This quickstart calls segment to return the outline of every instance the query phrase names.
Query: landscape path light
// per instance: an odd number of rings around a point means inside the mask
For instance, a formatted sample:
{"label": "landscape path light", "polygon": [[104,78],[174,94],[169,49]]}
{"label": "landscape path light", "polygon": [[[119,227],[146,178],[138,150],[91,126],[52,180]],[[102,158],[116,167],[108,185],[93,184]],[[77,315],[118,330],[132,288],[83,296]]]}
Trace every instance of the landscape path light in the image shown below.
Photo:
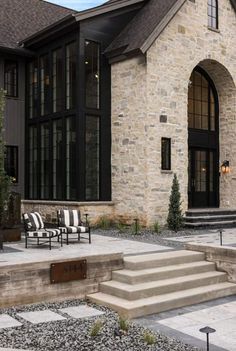
{"label": "landscape path light", "polygon": [[202,333],[206,334],[207,342],[207,349],[205,350],[210,351],[209,346],[209,334],[216,332],[216,330],[210,327],[206,326],[206,327],[200,329],[199,331]]}

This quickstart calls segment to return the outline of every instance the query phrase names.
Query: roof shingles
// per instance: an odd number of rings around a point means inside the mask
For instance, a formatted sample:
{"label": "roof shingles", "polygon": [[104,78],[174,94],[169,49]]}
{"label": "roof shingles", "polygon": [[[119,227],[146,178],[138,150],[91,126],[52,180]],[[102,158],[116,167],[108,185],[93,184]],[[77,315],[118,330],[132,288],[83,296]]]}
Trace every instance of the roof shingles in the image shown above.
{"label": "roof shingles", "polygon": [[30,36],[48,26],[75,12],[75,11],[53,4],[40,0],[1,0],[0,11],[0,47],[12,48],[13,49],[17,48],[17,43],[29,36]]}

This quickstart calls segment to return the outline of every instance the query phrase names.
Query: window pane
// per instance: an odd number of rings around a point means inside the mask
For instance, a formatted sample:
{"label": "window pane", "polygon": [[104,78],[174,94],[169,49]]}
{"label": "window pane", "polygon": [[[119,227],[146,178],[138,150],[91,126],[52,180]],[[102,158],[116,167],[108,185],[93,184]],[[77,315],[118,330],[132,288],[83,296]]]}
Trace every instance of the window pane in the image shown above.
{"label": "window pane", "polygon": [[58,112],[62,110],[63,108],[63,64],[62,53],[62,49],[58,49],[53,52],[53,112]]}
{"label": "window pane", "polygon": [[42,57],[41,56],[40,63],[40,90],[41,104],[41,116],[49,114],[50,110],[50,98],[49,93],[50,85],[49,66],[49,57],[50,56],[46,55]]}
{"label": "window pane", "polygon": [[8,176],[10,176],[13,183],[18,183],[18,147],[16,146],[6,146],[5,163],[5,171]]}
{"label": "window pane", "polygon": [[85,41],[85,86],[86,102],[86,106],[90,108],[99,109],[100,107],[100,48],[99,44],[95,43],[96,42]]}
{"label": "window pane", "polygon": [[29,118],[33,118],[37,117],[37,112],[38,92],[38,69],[37,62],[35,61],[33,62],[31,62],[29,66],[29,106]]}
{"label": "window pane", "polygon": [[58,199],[58,200],[62,199],[63,195],[63,151],[62,138],[63,140],[62,131],[62,120],[58,120],[53,122],[53,199]]}
{"label": "window pane", "polygon": [[4,74],[4,87],[7,96],[16,97],[18,96],[18,69],[17,62],[9,61],[5,61]]}
{"label": "window pane", "polygon": [[66,123],[66,199],[69,200],[75,200],[76,198],[76,137],[75,118],[69,117],[71,118],[67,118]]}
{"label": "window pane", "polygon": [[41,170],[40,189],[41,199],[48,199],[49,197],[49,186],[50,168],[49,147],[49,123],[45,123],[41,125],[41,151],[40,149],[41,157]]}
{"label": "window pane", "polygon": [[32,199],[37,199],[38,196],[37,191],[37,184],[38,178],[37,163],[38,159],[37,156],[37,127],[30,127],[29,130],[29,197]]}
{"label": "window pane", "polygon": [[86,119],[86,200],[99,200],[99,191],[100,175],[99,177],[100,169],[100,124],[99,117],[95,116],[87,116]]}
{"label": "window pane", "polygon": [[217,29],[218,27],[218,2],[215,0],[208,0],[208,26],[212,28]]}
{"label": "window pane", "polygon": [[161,149],[162,156],[162,170],[171,170],[171,139],[167,138],[162,138],[162,146],[161,144],[162,150]]}
{"label": "window pane", "polygon": [[76,102],[76,43],[72,43],[66,46],[66,107],[67,109],[71,109],[75,108]]}

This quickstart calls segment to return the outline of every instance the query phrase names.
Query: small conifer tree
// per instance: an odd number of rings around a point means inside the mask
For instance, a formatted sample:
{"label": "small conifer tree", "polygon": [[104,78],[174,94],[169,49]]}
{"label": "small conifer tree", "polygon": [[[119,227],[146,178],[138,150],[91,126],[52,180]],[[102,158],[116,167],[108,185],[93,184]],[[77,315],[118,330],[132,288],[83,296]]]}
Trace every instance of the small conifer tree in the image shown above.
{"label": "small conifer tree", "polygon": [[11,182],[10,177],[6,175],[4,164],[5,158],[5,153],[4,132],[4,120],[5,98],[5,91],[2,89],[0,89],[0,228],[3,228],[5,223],[7,219],[7,211],[8,203],[10,192],[10,186]]}
{"label": "small conifer tree", "polygon": [[174,175],[171,193],[169,201],[169,207],[168,216],[167,220],[168,228],[175,231],[176,233],[183,225],[183,219],[181,207],[181,195],[179,189],[179,184],[176,173]]}

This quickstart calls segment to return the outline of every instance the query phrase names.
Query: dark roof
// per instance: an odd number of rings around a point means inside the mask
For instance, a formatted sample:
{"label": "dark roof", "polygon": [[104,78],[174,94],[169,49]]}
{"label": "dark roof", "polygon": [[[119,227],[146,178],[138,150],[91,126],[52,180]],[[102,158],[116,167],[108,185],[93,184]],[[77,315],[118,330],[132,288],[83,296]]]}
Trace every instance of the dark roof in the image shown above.
{"label": "dark roof", "polygon": [[0,47],[9,48],[13,49],[17,48],[17,43],[29,36],[30,36],[48,26],[75,12],[73,10],[40,0],[0,0]]}
{"label": "dark roof", "polygon": [[[156,38],[170,21],[186,0],[148,0],[144,6],[139,11],[133,19],[112,42],[106,50],[105,52],[109,57],[124,56],[139,51],[143,53],[147,50]],[[230,0],[233,7],[236,11],[236,0]],[[118,0],[110,0],[113,1],[120,1]]]}

